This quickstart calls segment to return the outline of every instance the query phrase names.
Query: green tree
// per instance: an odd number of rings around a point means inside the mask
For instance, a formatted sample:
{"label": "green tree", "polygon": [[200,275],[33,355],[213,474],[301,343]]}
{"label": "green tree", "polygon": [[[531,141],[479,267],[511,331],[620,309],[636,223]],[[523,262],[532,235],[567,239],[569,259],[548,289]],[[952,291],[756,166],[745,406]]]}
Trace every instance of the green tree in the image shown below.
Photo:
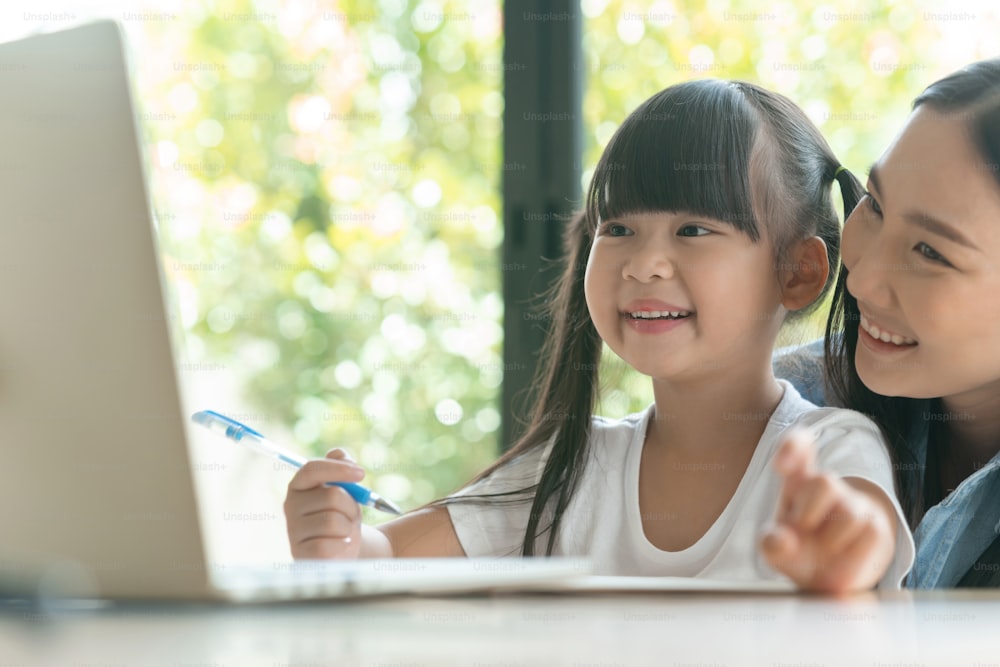
{"label": "green tree", "polygon": [[384,2],[375,10],[366,3],[299,3],[282,6],[235,0],[188,6],[178,20],[145,25],[137,75],[154,169],[154,189],[171,287],[181,310],[185,347],[195,359],[217,361],[205,371],[186,374],[187,382],[208,383],[221,371],[245,387],[246,399],[267,422],[288,426],[297,444],[318,455],[333,446],[347,446],[368,469],[371,486],[409,508],[455,489],[495,456],[499,422],[495,399],[501,379],[501,304],[496,256],[499,242],[500,33],[499,8],[488,1],[470,7]]}

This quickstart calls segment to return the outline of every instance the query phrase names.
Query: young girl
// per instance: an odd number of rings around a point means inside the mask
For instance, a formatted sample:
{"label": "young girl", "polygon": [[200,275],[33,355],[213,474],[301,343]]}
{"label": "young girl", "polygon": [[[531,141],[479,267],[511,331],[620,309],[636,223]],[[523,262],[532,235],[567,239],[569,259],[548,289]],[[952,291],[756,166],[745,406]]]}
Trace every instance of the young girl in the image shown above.
{"label": "young girl", "polygon": [[[359,481],[365,473],[339,449],[303,467],[291,481],[285,507],[292,552],[297,559],[419,556],[586,555],[601,574],[694,576],[738,580],[788,577],[806,590],[841,591],[898,585],[912,563],[913,544],[892,491],[892,466],[876,429],[863,415],[843,410],[817,409],[771,373],[770,352],[786,315],[804,315],[830,287],[839,252],[839,225],[831,199],[832,181],[840,181],[846,210],[852,210],[862,189],[840,166],[816,128],[791,101],[750,84],[709,80],[675,85],[652,97],[631,114],[613,136],[596,168],[584,213],[567,226],[567,265],[548,305],[553,326],[544,352],[533,417],[521,441],[459,493],[376,528],[361,525],[359,508],[342,489],[322,486],[325,481]],[[602,340],[627,363],[652,378],[655,401],[646,411],[615,421],[594,416]]]}

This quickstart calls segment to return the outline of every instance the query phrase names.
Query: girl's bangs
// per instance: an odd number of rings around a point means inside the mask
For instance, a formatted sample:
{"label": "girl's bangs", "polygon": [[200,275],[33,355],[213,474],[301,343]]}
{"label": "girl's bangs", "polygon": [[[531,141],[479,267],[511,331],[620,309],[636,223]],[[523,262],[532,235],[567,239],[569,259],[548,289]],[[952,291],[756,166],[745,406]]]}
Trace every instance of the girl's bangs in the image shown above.
{"label": "girl's bangs", "polygon": [[755,113],[739,91],[722,82],[701,81],[672,87],[652,98],[630,115],[612,138],[595,170],[590,192],[590,209],[603,221],[629,214],[656,212],[685,212],[728,222],[756,240],[758,236],[751,195],[749,165],[756,130]]}

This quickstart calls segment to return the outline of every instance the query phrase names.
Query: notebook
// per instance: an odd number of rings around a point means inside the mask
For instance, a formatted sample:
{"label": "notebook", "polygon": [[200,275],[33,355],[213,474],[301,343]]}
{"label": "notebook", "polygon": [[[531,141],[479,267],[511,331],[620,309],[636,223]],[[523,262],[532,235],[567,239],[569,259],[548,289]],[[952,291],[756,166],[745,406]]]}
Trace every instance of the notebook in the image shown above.
{"label": "notebook", "polygon": [[554,582],[585,574],[587,562],[574,559],[511,559],[485,562],[475,559],[284,563],[261,569],[219,567],[206,556],[187,441],[188,427],[178,384],[156,236],[151,214],[120,26],[105,20],[0,46],[0,292],[0,593],[164,600],[271,600],[488,590]]}

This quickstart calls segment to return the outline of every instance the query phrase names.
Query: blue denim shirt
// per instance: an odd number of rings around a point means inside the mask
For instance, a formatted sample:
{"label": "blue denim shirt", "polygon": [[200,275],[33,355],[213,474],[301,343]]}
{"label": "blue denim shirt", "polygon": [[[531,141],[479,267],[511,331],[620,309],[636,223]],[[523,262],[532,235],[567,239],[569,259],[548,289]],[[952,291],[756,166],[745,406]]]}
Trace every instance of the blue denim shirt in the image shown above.
{"label": "blue denim shirt", "polygon": [[[962,481],[957,488],[925,514],[915,532],[916,556],[913,568],[906,581],[908,588],[945,588],[955,586],[1000,533],[1000,453],[984,466]],[[789,380],[807,400],[821,406],[826,405],[823,374],[823,340],[795,347],[776,350],[773,360],[775,375]],[[926,458],[927,440],[912,443],[916,459],[922,466]]]}

